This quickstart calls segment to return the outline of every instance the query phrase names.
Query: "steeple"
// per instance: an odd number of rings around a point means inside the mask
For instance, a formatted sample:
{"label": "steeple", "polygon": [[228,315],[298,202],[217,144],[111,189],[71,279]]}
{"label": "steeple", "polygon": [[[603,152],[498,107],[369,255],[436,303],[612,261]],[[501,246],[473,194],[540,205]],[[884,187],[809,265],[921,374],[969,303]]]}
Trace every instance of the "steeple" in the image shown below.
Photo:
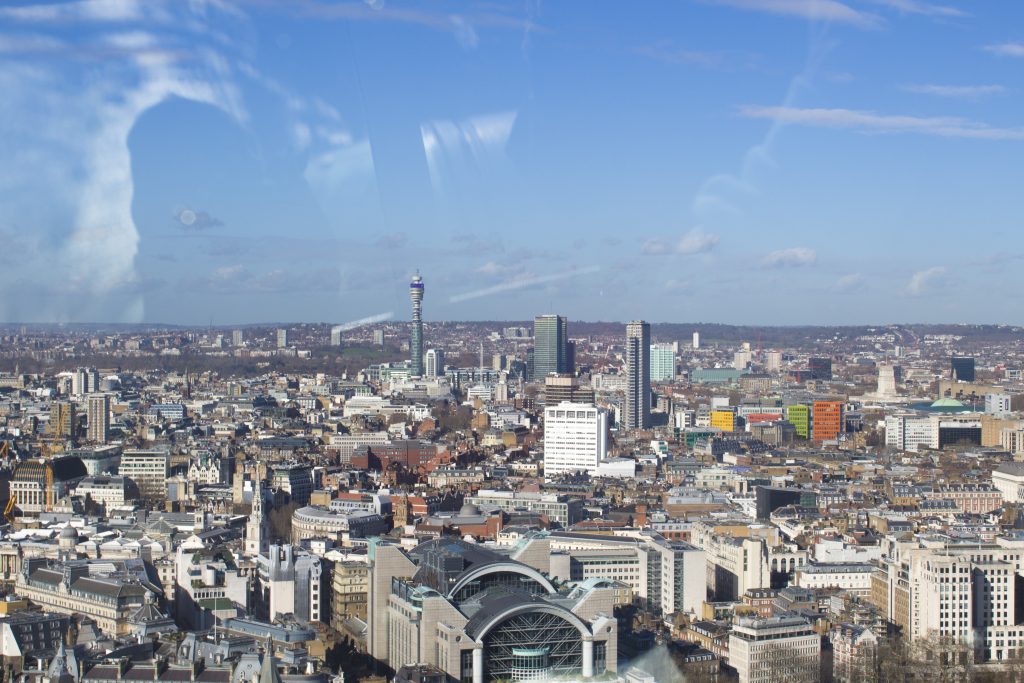
{"label": "steeple", "polygon": [[257,683],[282,683],[281,677],[276,665],[274,654],[272,637],[268,635],[264,655],[259,674]]}
{"label": "steeple", "polygon": [[268,536],[266,515],[264,509],[264,496],[262,482],[256,481],[254,490],[252,508],[246,527],[245,552],[246,556],[255,556],[265,552]]}

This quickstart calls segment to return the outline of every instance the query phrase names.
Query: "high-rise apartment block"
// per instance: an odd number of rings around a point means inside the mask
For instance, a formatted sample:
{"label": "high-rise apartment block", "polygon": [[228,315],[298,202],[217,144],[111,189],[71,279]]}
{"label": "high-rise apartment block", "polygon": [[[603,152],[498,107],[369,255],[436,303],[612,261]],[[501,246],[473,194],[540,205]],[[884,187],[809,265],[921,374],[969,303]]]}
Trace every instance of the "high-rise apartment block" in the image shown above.
{"label": "high-rise apartment block", "polygon": [[288,345],[288,330],[283,328],[276,330],[277,346],[279,348],[286,348]]}
{"label": "high-rise apartment block", "polygon": [[244,342],[244,335],[243,330],[237,329],[232,331],[232,345],[235,347],[241,347]]}
{"label": "high-rise apartment block", "polygon": [[97,443],[103,444],[108,442],[110,422],[109,418],[110,408],[110,397],[106,394],[89,395],[87,406],[88,434],[88,440]]}
{"label": "high-rise apartment block", "polygon": [[557,315],[542,315],[535,318],[534,327],[533,380],[542,381],[549,373],[572,373],[575,369],[570,367],[569,346],[567,331],[567,321],[565,317]]}
{"label": "high-rise apartment block", "polygon": [[335,348],[343,346],[343,327],[340,325],[336,325],[331,327],[330,338],[330,346]]}
{"label": "high-rise apartment block", "polygon": [[651,345],[650,350],[650,378],[651,382],[670,382],[674,380],[676,372],[675,359],[675,350],[673,344],[668,344],[660,343]]}
{"label": "high-rise apartment block", "polygon": [[626,372],[626,394],[624,404],[624,414],[622,422],[625,429],[647,429],[650,425],[650,325],[643,321],[631,321],[626,328],[625,368]]}

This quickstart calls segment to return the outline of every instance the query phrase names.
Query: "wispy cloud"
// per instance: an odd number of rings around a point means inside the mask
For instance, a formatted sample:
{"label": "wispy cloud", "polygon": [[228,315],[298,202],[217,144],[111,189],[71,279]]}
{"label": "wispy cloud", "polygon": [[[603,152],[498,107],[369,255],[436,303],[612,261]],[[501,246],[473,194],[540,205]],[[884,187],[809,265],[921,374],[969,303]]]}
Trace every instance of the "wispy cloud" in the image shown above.
{"label": "wispy cloud", "polygon": [[702,253],[712,250],[720,241],[719,235],[705,232],[699,229],[693,229],[684,235],[676,242],[660,238],[652,238],[645,241],[641,244],[641,251],[646,254],[657,255],[677,254],[690,255]]}
{"label": "wispy cloud", "polygon": [[817,260],[817,254],[814,249],[803,247],[794,247],[773,251],[766,255],[762,260],[762,265],[767,268],[799,267],[802,266],[813,265]]}
{"label": "wispy cloud", "polygon": [[838,292],[851,292],[862,288],[866,282],[866,278],[861,273],[853,273],[840,277],[832,288]]}
{"label": "wispy cloud", "polygon": [[136,21],[144,18],[158,9],[138,0],[79,0],[72,2],[55,2],[47,4],[37,4],[4,8],[0,9],[0,17],[27,22],[74,22],[78,21],[101,22],[121,22]]}
{"label": "wispy cloud", "polygon": [[933,4],[919,0],[869,0],[874,3],[897,11],[903,14],[912,14],[939,17],[963,17],[970,15],[966,12],[953,6]]}
{"label": "wispy cloud", "polygon": [[837,0],[705,0],[714,4],[778,15],[795,17],[813,21],[842,23],[865,28],[873,28],[881,25],[881,19],[876,15],[858,10]]}
{"label": "wispy cloud", "polygon": [[455,303],[520,289],[527,288],[567,279],[600,271],[598,266],[591,266],[584,268],[571,270],[566,272],[542,276],[518,277],[497,285],[454,295],[449,298],[449,303]]}
{"label": "wispy cloud", "polygon": [[903,89],[909,92],[950,98],[969,99],[977,99],[984,96],[1006,93],[1006,88],[1001,85],[992,84],[988,85],[968,85],[964,86],[929,84],[912,84],[903,86]]}
{"label": "wispy cloud", "polygon": [[924,270],[914,273],[906,287],[907,293],[914,296],[918,296],[924,294],[940,285],[946,280],[947,270],[944,266],[935,266]]}
{"label": "wispy cloud", "polygon": [[389,320],[394,317],[394,313],[390,311],[342,323],[340,327],[342,331],[350,331],[366,325],[368,325]]}
{"label": "wispy cloud", "polygon": [[740,108],[740,115],[750,118],[768,119],[785,124],[856,130],[873,133],[913,133],[946,137],[994,140],[1024,140],[1024,129],[992,127],[986,124],[958,117],[923,117],[903,115],[884,115],[873,112],[838,108],[803,108],[779,106],[762,106],[748,105]]}
{"label": "wispy cloud", "polygon": [[693,66],[712,69],[730,70],[739,69],[750,69],[756,67],[760,61],[760,57],[756,54],[739,51],[727,50],[710,51],[676,47],[666,43],[662,42],[651,45],[637,46],[634,51],[638,54],[671,65]]}
{"label": "wispy cloud", "polygon": [[1008,42],[1004,43],[986,45],[983,49],[991,53],[999,56],[1020,58],[1024,58],[1024,43]]}

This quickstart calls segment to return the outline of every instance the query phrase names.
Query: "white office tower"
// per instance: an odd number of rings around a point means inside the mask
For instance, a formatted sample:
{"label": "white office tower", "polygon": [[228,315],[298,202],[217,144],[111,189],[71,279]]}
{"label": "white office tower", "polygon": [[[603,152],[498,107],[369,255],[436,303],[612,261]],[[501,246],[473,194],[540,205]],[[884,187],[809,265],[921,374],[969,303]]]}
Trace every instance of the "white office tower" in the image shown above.
{"label": "white office tower", "polygon": [[897,396],[897,368],[889,364],[878,364],[877,396],[887,398],[893,398]]}
{"label": "white office tower", "polygon": [[694,332],[692,338],[692,348],[697,351],[700,347],[700,332]]}
{"label": "white office tower", "polygon": [[110,398],[108,394],[89,395],[87,406],[88,434],[88,440],[95,443],[106,444],[109,439],[109,424]]}
{"label": "white office tower", "polygon": [[772,350],[765,353],[765,370],[770,373],[780,372],[782,365],[782,351]]}
{"label": "white office tower", "polygon": [[985,395],[985,413],[1001,417],[1005,417],[1013,412],[1012,403],[1012,395],[1008,393],[990,393]]}
{"label": "white office tower", "polygon": [[330,347],[341,347],[343,344],[343,327],[340,325],[336,325],[331,328],[330,339]]}
{"label": "white office tower", "polygon": [[428,349],[424,356],[425,376],[431,378],[442,377],[445,373],[445,369],[444,352],[439,349]]}
{"label": "white office tower", "polygon": [[624,415],[622,423],[626,430],[650,428],[650,325],[643,321],[632,321],[626,325],[626,335],[625,356],[626,392],[624,404]]}
{"label": "white office tower", "polygon": [[288,345],[288,333],[287,329],[277,329],[277,348],[286,348]]}
{"label": "white office tower", "polygon": [[598,464],[606,458],[608,449],[608,415],[605,410],[588,403],[563,402],[545,408],[544,437],[544,477],[583,471],[590,473],[596,471]]}

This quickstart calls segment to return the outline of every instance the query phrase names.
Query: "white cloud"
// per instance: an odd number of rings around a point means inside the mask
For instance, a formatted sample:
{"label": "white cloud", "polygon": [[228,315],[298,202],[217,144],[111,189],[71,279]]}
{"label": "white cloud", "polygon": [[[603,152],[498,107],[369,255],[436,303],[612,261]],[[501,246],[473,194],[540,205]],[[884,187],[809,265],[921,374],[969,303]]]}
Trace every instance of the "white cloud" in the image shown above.
{"label": "white cloud", "polygon": [[706,252],[711,250],[720,242],[720,237],[716,234],[703,232],[700,228],[695,228],[684,235],[674,244],[668,240],[660,238],[652,238],[643,242],[641,246],[642,253],[653,255],[662,255],[673,254],[692,255]]}
{"label": "white cloud", "polygon": [[144,18],[143,4],[137,0],[79,0],[74,2],[28,5],[0,9],[0,17],[29,22],[69,22],[74,21],[119,22],[135,21]]}
{"label": "white cloud", "polygon": [[457,41],[463,48],[470,49],[476,48],[479,43],[479,38],[474,28],[465,17],[458,15],[452,15],[450,18],[454,31],[455,36]]}
{"label": "white cloud", "polygon": [[938,5],[925,2],[918,0],[869,0],[876,4],[885,6],[904,14],[915,14],[927,16],[946,17],[961,17],[968,16],[968,13],[955,7],[944,5]]}
{"label": "white cloud", "polygon": [[988,45],[983,48],[987,51],[1000,56],[1010,57],[1024,58],[1024,43],[1018,43],[1009,42],[1005,43]]}
{"label": "white cloud", "polygon": [[946,277],[947,269],[941,266],[935,266],[924,270],[914,273],[907,285],[906,289],[907,293],[916,296],[924,294],[942,283]]}
{"label": "white cloud", "polygon": [[794,247],[771,252],[762,259],[762,265],[768,268],[791,267],[807,266],[816,263],[817,259],[817,254],[815,250],[804,247]]}
{"label": "white cloud", "polygon": [[906,91],[920,94],[933,95],[941,97],[969,99],[974,99],[988,95],[1000,94],[1006,92],[1006,87],[999,85],[974,85],[962,86],[927,84],[911,84],[903,87]]}
{"label": "white cloud", "polygon": [[693,229],[682,237],[675,250],[681,254],[696,254],[706,252],[714,248],[719,243],[720,239],[718,234],[706,233],[699,229]]}
{"label": "white cloud", "polygon": [[881,20],[875,15],[863,12],[836,0],[709,0],[715,4],[785,16],[792,16],[813,21],[844,23],[865,28],[877,27]]}
{"label": "white cloud", "polygon": [[833,288],[835,291],[844,292],[850,292],[861,288],[866,283],[866,279],[861,273],[852,273],[839,278]]}
{"label": "white cloud", "polygon": [[995,140],[1024,140],[1024,129],[1000,128],[958,117],[923,117],[903,115],[883,115],[872,112],[838,108],[803,108],[780,106],[762,106],[748,105],[740,108],[740,114],[748,118],[763,118],[786,124],[857,130],[862,132],[885,133],[914,133],[944,137]]}

